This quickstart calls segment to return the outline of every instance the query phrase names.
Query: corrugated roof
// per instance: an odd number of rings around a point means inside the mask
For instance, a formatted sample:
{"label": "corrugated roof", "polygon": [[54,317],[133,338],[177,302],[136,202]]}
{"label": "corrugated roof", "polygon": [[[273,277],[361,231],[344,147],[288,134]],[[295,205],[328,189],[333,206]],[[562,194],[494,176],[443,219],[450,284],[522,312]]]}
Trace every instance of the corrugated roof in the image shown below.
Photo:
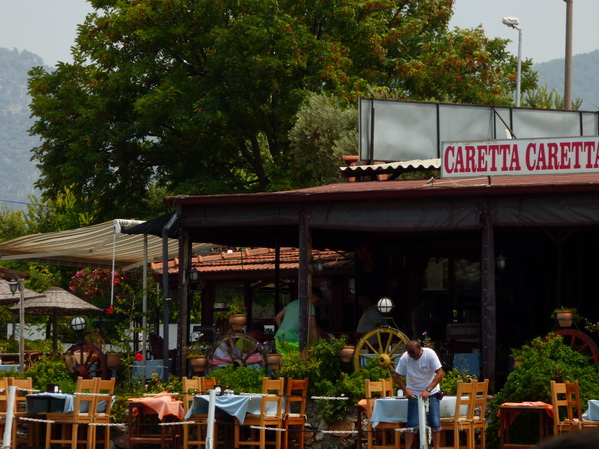
{"label": "corrugated roof", "polygon": [[376,198],[430,196],[456,196],[481,194],[492,195],[549,192],[564,192],[595,191],[599,190],[599,173],[581,174],[502,176],[471,178],[447,178],[423,180],[376,181],[362,182],[343,182],[296,190],[265,193],[227,195],[183,196],[165,198],[165,203],[171,205],[261,203],[348,200],[359,198]]}
{"label": "corrugated roof", "polygon": [[[115,233],[114,220],[87,227],[64,231],[23,236],[9,241],[0,243],[0,260],[18,260],[61,265],[112,268],[113,242],[116,241],[115,252],[115,268],[122,270],[127,270],[142,265],[144,258],[144,236]],[[148,262],[162,259],[162,238],[148,235]],[[178,240],[169,239],[168,246],[169,258],[178,255]],[[215,244],[195,243],[192,250],[196,252],[213,248]]]}
{"label": "corrugated roof", "polygon": [[346,176],[376,175],[386,173],[401,173],[410,171],[421,170],[439,169],[441,166],[441,159],[435,157],[434,159],[402,161],[384,163],[380,163],[368,165],[360,165],[340,167],[340,171]]}

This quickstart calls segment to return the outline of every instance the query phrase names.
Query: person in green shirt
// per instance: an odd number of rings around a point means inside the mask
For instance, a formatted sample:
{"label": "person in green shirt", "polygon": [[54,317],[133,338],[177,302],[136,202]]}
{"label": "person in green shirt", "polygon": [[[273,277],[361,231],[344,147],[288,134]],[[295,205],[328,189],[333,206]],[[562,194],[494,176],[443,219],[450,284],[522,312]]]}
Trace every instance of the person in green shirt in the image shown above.
{"label": "person in green shirt", "polygon": [[[292,301],[275,316],[275,321],[277,325],[278,329],[275,335],[275,343],[277,352],[285,357],[292,352],[299,352],[299,300]],[[322,297],[322,292],[317,287],[313,287],[310,298],[311,308],[311,315],[309,321],[309,342],[316,342],[318,337],[318,329],[316,321],[315,310],[314,306]]]}

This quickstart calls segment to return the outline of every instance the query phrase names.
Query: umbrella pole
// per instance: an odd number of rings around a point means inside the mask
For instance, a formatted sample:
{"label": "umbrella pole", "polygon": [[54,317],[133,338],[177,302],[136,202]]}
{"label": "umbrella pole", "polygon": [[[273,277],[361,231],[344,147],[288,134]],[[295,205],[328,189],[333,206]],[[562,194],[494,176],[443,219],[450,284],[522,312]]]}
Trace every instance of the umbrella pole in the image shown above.
{"label": "umbrella pole", "polygon": [[20,297],[19,308],[20,326],[19,347],[20,369],[21,373],[25,372],[24,353],[24,347],[26,334],[25,329],[24,299],[24,282],[22,278],[17,279],[19,283]]}

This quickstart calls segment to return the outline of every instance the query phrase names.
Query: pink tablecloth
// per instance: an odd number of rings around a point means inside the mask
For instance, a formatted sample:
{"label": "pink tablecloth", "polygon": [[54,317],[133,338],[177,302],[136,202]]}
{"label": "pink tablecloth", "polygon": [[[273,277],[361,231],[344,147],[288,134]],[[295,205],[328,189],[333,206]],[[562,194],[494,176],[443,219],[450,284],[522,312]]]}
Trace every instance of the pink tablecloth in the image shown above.
{"label": "pink tablecloth", "polygon": [[169,394],[166,391],[155,396],[139,398],[129,398],[128,401],[142,403],[147,408],[158,414],[159,419],[162,421],[165,416],[171,415],[176,416],[180,419],[183,419],[185,413],[182,406],[182,402],[175,399]]}

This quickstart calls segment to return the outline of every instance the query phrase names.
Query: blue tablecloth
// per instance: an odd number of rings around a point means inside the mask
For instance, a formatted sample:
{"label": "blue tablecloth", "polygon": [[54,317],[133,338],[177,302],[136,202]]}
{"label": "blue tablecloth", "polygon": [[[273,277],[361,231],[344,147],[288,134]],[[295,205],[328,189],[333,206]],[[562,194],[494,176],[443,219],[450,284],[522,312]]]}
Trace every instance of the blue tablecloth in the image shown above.
{"label": "blue tablecloth", "polygon": [[[370,420],[374,428],[380,423],[383,422],[395,423],[396,422],[403,423],[407,422],[408,399],[402,398],[391,397],[389,398],[382,398],[375,400],[372,415]],[[440,413],[442,418],[454,416],[456,404],[456,396],[445,396],[441,401]],[[464,415],[467,413],[467,405],[461,406],[460,412]]]}
{"label": "blue tablecloth", "polygon": [[[255,414],[259,414],[261,410],[262,396],[258,395],[224,395],[215,397],[215,403],[216,409],[235,417],[243,424],[246,413]],[[195,414],[208,414],[210,395],[196,395],[189,410],[184,418],[188,419]],[[269,403],[267,409],[267,413],[275,413],[277,410],[270,410],[271,407],[275,407],[275,403]]]}
{"label": "blue tablecloth", "polygon": [[72,413],[74,406],[74,402],[75,396],[71,394],[59,393],[42,393],[38,394],[32,394],[26,395],[27,412],[32,414],[47,413]]}
{"label": "blue tablecloth", "polygon": [[[26,395],[27,412],[32,414],[49,413],[72,413],[74,409],[75,395],[63,393],[41,393]],[[89,405],[89,401],[80,401],[80,411],[84,413],[88,411]],[[97,406],[97,411],[102,414],[106,409],[106,401],[100,401]],[[112,402],[114,405],[115,398],[113,395]]]}
{"label": "blue tablecloth", "polygon": [[0,365],[0,371],[18,371],[20,365],[14,364],[8,364],[4,365]]}
{"label": "blue tablecloth", "polygon": [[595,421],[599,421],[599,400],[589,400],[588,403],[588,407],[587,409],[582,416],[583,420]]}

